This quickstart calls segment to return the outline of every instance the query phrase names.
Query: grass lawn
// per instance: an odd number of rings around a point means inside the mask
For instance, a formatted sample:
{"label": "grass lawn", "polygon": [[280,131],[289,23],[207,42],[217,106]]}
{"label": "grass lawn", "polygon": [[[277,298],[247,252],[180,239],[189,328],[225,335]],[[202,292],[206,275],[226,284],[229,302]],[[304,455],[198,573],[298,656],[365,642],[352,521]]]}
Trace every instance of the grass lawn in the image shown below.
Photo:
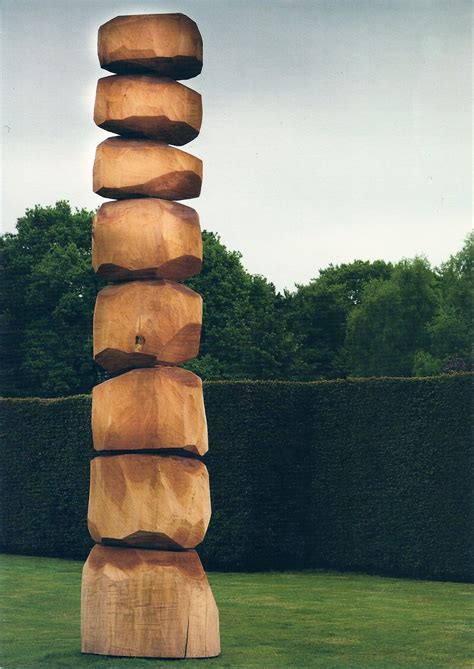
{"label": "grass lawn", "polygon": [[79,669],[87,666],[96,669],[147,669],[181,667],[188,669],[252,668],[259,667],[266,669],[320,667],[325,669],[449,667],[459,669],[474,667],[469,627],[474,587],[463,584],[407,580],[320,571],[300,572],[239,574],[211,573],[210,580],[220,609],[223,655],[212,660],[163,661],[151,659],[124,659],[80,654],[79,600],[82,563],[64,560],[5,555],[0,557],[2,625],[0,635],[0,669]]}

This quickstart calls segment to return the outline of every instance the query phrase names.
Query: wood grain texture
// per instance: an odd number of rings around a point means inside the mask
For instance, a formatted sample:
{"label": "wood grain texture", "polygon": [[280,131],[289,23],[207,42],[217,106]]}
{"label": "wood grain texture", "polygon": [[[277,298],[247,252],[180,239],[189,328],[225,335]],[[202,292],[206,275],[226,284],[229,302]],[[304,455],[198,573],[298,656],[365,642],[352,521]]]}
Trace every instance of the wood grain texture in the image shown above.
{"label": "wood grain texture", "polygon": [[175,456],[164,456],[153,454],[122,454],[110,456],[99,456],[92,460],[90,470],[91,475],[88,514],[88,526],[90,534],[96,543],[124,545],[169,550],[175,550],[195,548],[203,539],[210,521],[211,509],[208,471],[200,460]]}
{"label": "wood grain texture", "polygon": [[188,79],[198,75],[202,71],[203,50],[202,39],[197,26],[188,16],[178,13],[156,14],[119,16],[100,26],[98,38],[98,54],[101,67],[109,71],[121,74],[131,74],[152,72],[175,79]]}
{"label": "wood grain texture", "polygon": [[97,147],[93,171],[93,191],[104,197],[118,199],[149,196],[170,200],[178,200],[198,197],[201,191],[202,179],[202,160],[177,148],[149,139],[131,139],[120,137],[112,137],[107,139]]}
{"label": "wood grain texture", "polygon": [[208,449],[208,438],[201,379],[191,372],[177,367],[158,366],[153,368],[133,370],[95,386],[92,393],[92,427],[94,448],[98,451],[161,449],[184,449],[195,454],[204,455]]}
{"label": "wood grain texture", "polygon": [[97,125],[107,131],[131,137],[145,137],[180,146],[192,141],[199,133],[202,120],[202,101],[199,93],[173,80],[144,75],[117,75],[99,79],[96,92],[94,120]]}
{"label": "wood grain texture", "polygon": [[136,281],[108,286],[100,291],[97,297],[94,313],[93,337],[94,347],[94,360],[105,369],[112,372],[139,367],[151,367],[158,363],[177,365],[193,358],[198,354],[202,319],[202,299],[197,293],[180,284],[164,280],[155,281]]}
{"label": "wood grain texture", "polygon": [[182,658],[214,657],[220,653],[219,618],[214,598],[196,551],[176,552],[118,548],[95,545],[84,566],[83,572],[81,598],[81,622],[82,652],[119,656]]}
{"label": "wood grain texture", "polygon": [[179,203],[153,198],[145,198],[103,203],[93,220],[92,241],[92,262],[94,270],[101,277],[112,281],[148,278],[161,278],[175,280],[183,280],[200,272],[202,265],[202,240],[198,214],[192,208]]}

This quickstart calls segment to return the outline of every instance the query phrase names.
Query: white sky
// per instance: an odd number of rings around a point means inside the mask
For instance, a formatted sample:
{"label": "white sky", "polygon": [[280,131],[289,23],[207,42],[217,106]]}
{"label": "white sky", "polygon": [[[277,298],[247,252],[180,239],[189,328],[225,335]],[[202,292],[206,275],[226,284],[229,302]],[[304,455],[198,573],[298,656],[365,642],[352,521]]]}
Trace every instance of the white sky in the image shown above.
{"label": "white sky", "polygon": [[107,0],[3,0],[3,229],[10,232],[27,207],[68,199],[73,206],[95,209],[103,200],[91,191],[94,148],[109,135],[93,125],[92,116],[96,79],[107,74],[99,68],[96,52],[96,36],[99,25],[119,14],[181,11],[196,20],[204,39],[204,67],[202,75],[185,83],[203,94],[204,121],[200,137],[183,148],[203,158],[205,174],[201,198],[184,202],[200,211],[202,227],[219,233],[227,247],[241,251],[247,270],[267,276],[280,289],[309,281],[323,267],[359,258],[396,260],[423,252],[436,265],[460,248],[471,223],[471,3],[463,0],[287,0],[171,0],[160,2]]}

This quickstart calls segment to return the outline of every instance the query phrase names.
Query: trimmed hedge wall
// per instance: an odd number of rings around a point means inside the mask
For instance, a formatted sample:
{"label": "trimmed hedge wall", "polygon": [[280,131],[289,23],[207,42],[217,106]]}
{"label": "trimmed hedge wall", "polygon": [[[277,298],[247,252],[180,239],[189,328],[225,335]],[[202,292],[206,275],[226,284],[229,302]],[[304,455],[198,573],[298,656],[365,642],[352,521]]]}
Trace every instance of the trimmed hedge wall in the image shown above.
{"label": "trimmed hedge wall", "polygon": [[[421,379],[375,379],[304,383],[282,382],[210,382],[204,385],[211,446],[205,460],[210,470],[213,511],[212,525],[199,551],[208,569],[241,570],[296,569],[322,567],[439,579],[473,580],[472,454],[470,420],[470,396],[472,375],[454,375]],[[87,532],[88,462],[93,456],[90,427],[90,397],[80,396],[59,399],[5,399],[0,401],[2,431],[0,504],[2,511],[0,542],[3,551],[27,554],[85,558],[92,544]]]}

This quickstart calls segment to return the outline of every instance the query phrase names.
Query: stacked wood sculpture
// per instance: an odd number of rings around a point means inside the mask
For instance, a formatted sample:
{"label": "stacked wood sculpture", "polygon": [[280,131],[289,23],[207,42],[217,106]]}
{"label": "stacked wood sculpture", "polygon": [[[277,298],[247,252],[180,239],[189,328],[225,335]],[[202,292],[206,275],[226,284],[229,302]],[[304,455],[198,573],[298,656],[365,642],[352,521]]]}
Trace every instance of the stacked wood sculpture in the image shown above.
{"label": "stacked wood sculpture", "polygon": [[201,296],[177,282],[191,277],[201,270],[202,246],[198,214],[192,208],[173,201],[199,196],[203,168],[200,159],[166,144],[183,145],[199,134],[202,112],[200,94],[174,80],[196,77],[202,66],[202,39],[195,23],[181,14],[119,16],[100,27],[98,49],[101,66],[115,74],[98,81],[94,118],[97,125],[121,136],[106,139],[97,149],[94,167],[94,192],[117,200],[101,205],[93,224],[93,266],[98,275],[112,282],[98,294],[94,317],[94,360],[114,377],[94,387],[92,417],[94,449],[100,453],[91,463],[88,530],[96,543],[84,567],[82,585],[82,652],[110,655],[174,658],[217,656],[220,651],[218,610],[195,548],[204,539],[211,513],[209,482],[206,466],[198,459],[209,449],[201,380],[196,375],[177,366],[198,354],[202,316]]}

